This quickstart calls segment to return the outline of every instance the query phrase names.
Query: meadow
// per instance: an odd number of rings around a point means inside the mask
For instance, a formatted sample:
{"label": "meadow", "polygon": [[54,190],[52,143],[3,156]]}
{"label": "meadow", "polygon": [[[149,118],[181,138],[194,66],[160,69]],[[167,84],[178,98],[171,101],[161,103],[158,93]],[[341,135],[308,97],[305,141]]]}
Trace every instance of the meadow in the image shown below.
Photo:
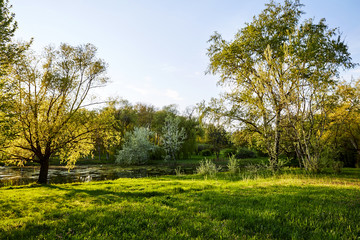
{"label": "meadow", "polygon": [[360,169],[344,169],[341,174],[326,173],[314,175],[297,170],[288,169],[277,175],[219,173],[213,177],[197,175],[186,175],[136,179],[120,179],[111,181],[50,185],[31,185],[0,188],[0,239],[360,239]]}

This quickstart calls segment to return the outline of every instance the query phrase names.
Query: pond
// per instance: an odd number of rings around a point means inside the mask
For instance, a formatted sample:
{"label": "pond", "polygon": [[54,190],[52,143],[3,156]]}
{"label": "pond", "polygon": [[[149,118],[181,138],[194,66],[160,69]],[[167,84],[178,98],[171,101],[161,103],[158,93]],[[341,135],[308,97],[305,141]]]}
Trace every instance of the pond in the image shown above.
{"label": "pond", "polygon": [[[48,183],[52,184],[59,183],[84,182],[106,180],[112,180],[120,178],[138,178],[151,176],[174,175],[176,171],[172,168],[164,166],[147,166],[123,167],[116,165],[80,165],[82,166],[77,166],[73,169],[69,171],[66,167],[58,166],[49,167],[48,179]],[[36,182],[38,178],[40,168],[37,166],[13,167],[7,166],[0,166],[0,187],[12,185],[22,185]],[[191,168],[186,168],[181,171],[187,174],[191,174],[195,171]]]}

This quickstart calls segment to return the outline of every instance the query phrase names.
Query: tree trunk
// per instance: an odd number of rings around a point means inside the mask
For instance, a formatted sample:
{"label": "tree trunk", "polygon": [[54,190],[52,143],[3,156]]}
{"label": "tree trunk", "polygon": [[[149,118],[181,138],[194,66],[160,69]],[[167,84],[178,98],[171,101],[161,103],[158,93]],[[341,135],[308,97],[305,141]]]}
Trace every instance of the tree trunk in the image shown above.
{"label": "tree trunk", "polygon": [[274,144],[272,153],[270,157],[270,165],[273,171],[277,171],[279,166],[278,165],[278,161],[280,146],[280,120],[281,112],[280,110],[276,111],[275,122],[275,127]]}
{"label": "tree trunk", "polygon": [[48,182],[48,176],[49,162],[49,158],[44,158],[40,160],[40,171],[38,181],[39,184],[47,184]]}
{"label": "tree trunk", "polygon": [[101,147],[99,143],[97,147],[98,149],[98,156],[100,162],[101,160]]}

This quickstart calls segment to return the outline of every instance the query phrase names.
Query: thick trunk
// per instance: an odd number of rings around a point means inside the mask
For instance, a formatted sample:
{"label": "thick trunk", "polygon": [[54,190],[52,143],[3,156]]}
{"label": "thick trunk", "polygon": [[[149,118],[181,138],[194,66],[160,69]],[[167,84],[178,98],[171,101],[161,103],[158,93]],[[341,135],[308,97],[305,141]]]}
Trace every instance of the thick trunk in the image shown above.
{"label": "thick trunk", "polygon": [[45,158],[40,160],[40,171],[38,181],[39,184],[47,184],[48,182],[48,176],[49,162],[49,158]]}

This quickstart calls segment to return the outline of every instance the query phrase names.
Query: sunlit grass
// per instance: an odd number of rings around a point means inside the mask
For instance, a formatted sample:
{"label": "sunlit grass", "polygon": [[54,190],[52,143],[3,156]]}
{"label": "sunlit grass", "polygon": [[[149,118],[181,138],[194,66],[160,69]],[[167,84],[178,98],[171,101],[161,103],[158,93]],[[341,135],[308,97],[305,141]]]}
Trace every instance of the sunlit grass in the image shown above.
{"label": "sunlit grass", "polygon": [[42,186],[36,185],[1,188],[0,193],[0,239],[134,239],[296,239],[356,239],[360,237],[360,171],[356,169],[347,169],[341,174],[308,175],[296,170],[289,170],[279,175],[268,177],[260,175],[248,177],[226,173],[219,173],[213,178],[196,175],[170,176],[140,179],[122,179],[111,181],[76,184],[69,184]]}

